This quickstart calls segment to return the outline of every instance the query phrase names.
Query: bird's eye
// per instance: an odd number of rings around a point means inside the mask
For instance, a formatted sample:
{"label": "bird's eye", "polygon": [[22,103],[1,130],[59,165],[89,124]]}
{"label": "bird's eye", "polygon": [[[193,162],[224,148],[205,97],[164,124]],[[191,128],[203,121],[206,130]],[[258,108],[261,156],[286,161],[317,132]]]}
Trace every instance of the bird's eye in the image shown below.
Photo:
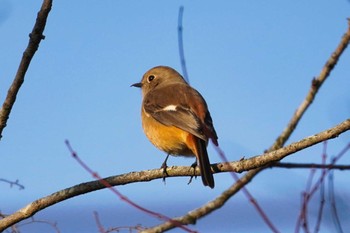
{"label": "bird's eye", "polygon": [[150,75],[147,80],[149,83],[156,78],[155,77],[154,75]]}

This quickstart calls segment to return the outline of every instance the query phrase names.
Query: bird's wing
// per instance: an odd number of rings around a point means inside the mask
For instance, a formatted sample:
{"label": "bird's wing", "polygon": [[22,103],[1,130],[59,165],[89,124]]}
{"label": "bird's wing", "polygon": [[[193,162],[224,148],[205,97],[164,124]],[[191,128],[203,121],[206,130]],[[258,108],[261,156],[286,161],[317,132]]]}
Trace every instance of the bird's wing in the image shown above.
{"label": "bird's wing", "polygon": [[162,88],[156,89],[150,92],[145,96],[143,104],[145,112],[161,123],[168,126],[173,126],[177,127],[194,135],[206,141],[208,140],[208,136],[204,134],[203,122],[200,117],[195,111],[197,110],[190,105],[195,105],[199,100],[202,105],[204,102],[206,108],[205,102],[198,92],[186,85],[176,84],[174,85],[170,85]]}

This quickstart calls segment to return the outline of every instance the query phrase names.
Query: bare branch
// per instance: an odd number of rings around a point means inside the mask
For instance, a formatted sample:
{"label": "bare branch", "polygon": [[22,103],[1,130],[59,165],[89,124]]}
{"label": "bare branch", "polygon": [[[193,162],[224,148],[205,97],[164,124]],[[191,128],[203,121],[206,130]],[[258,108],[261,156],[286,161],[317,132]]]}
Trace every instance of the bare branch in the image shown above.
{"label": "bare branch", "polygon": [[[302,194],[303,199],[302,200],[302,205],[300,211],[299,217],[298,217],[295,231],[296,233],[300,231],[301,228],[303,228],[305,233],[306,232],[310,232],[310,223],[308,217],[308,209],[310,201],[316,189],[312,188],[313,179],[315,176],[316,170],[315,168],[311,168],[309,178],[306,187],[305,191]],[[320,204],[314,232],[318,232],[319,230],[322,218],[324,206],[324,184],[323,177],[326,175],[327,169],[322,169],[322,172],[320,178],[322,181],[318,187],[319,187],[320,191]],[[323,144],[322,164],[326,164],[327,152],[327,142],[326,140]]]}
{"label": "bare branch", "polygon": [[184,8],[182,5],[179,9],[178,22],[178,42],[180,61],[182,69],[183,76],[185,80],[189,83],[189,79],[187,71],[186,63],[185,59],[183,41],[183,28],[182,24]]}
{"label": "bare branch", "polygon": [[9,116],[12,108],[16,100],[17,93],[18,93],[20,88],[24,81],[24,77],[32,59],[39,46],[39,44],[44,38],[43,32],[46,24],[47,18],[52,6],[52,0],[44,0],[40,10],[37,16],[36,22],[32,31],[29,36],[29,42],[27,47],[23,54],[20,64],[13,82],[11,86],[8,91],[6,98],[0,111],[0,139],[1,141],[2,133],[3,129],[6,127]]}
{"label": "bare branch", "polygon": [[13,186],[18,186],[20,190],[24,189],[25,188],[21,183],[20,185],[19,180],[13,181],[8,180],[6,179],[0,178],[0,181],[10,184],[11,189]]}
{"label": "bare branch", "polygon": [[100,233],[106,233],[106,231],[103,226],[101,222],[97,211],[94,211],[94,216],[98,229]]}
{"label": "bare branch", "polygon": [[[28,220],[28,221],[20,223],[21,224],[15,224],[11,226],[11,232],[14,233],[20,233],[20,228],[26,225],[28,225],[36,223],[41,223],[46,224],[50,226],[58,233],[60,233],[60,231],[57,225],[57,223],[48,221],[49,220],[38,220],[33,217]],[[5,214],[4,214],[0,212],[0,218],[4,218],[9,215]]]}
{"label": "bare branch", "polygon": [[324,169],[341,170],[350,170],[350,165],[340,165],[326,164],[308,163],[300,163],[302,164],[296,163],[288,163],[278,162],[280,163],[276,163],[269,166],[271,167],[288,168],[299,168],[308,169],[312,168],[319,169]]}
{"label": "bare branch", "polygon": [[338,233],[342,233],[344,232],[341,224],[336,205],[335,193],[334,186],[334,174],[332,171],[328,177],[329,179],[329,197],[331,205],[331,213],[333,221]]}
{"label": "bare branch", "polygon": [[[307,217],[307,208],[310,201],[312,197],[316,192],[318,190],[320,190],[321,197],[320,206],[319,210],[318,217],[315,228],[315,232],[318,232],[320,225],[322,214],[324,203],[324,181],[327,174],[332,173],[332,170],[324,168],[319,178],[311,188],[312,180],[312,179],[309,180],[306,191],[303,194],[303,200],[302,207],[296,226],[296,231],[294,232],[299,232],[301,226],[303,227],[305,232],[309,232],[308,222]],[[350,148],[350,143],[343,148],[331,161],[331,165],[334,165]],[[327,155],[326,154],[327,143],[325,141],[324,145],[324,149],[322,157],[322,164],[325,164]],[[315,168],[312,168],[311,171],[312,177],[315,172]]]}
{"label": "bare branch", "polygon": [[23,226],[36,223],[40,223],[45,224],[51,226],[51,227],[56,233],[60,233],[60,229],[58,227],[56,222],[52,222],[45,220],[39,220],[35,219],[32,217],[30,221],[19,224],[15,227],[20,228]]}
{"label": "bare branch", "polygon": [[338,46],[332,54],[325,64],[318,77],[313,79],[311,85],[309,92],[304,100],[295,112],[292,118],[280,136],[276,140],[274,144],[271,149],[275,149],[281,147],[288,139],[296,127],[301,118],[313,101],[317,93],[321,86],[328,77],[333,69],[337,63],[340,57],[347,47],[349,43],[350,39],[350,19],[348,19],[348,27],[347,31],[343,36]]}
{"label": "bare branch", "polygon": [[320,227],[322,222],[322,218],[324,214],[325,198],[325,184],[323,181],[320,187],[320,201],[318,213],[316,222],[315,226],[314,231],[316,233],[320,231]]}
{"label": "bare branch", "polygon": [[238,162],[226,164],[226,163],[217,164],[216,168],[220,171],[229,171],[232,167],[236,172],[240,172],[269,165],[269,163],[278,161],[291,154],[311,146],[324,141],[328,139],[336,137],[342,132],[348,131],[350,128],[350,118],[340,124],[330,129],[324,131],[320,133],[308,137],[277,150],[271,151],[259,156],[256,156],[249,159],[242,160]]}

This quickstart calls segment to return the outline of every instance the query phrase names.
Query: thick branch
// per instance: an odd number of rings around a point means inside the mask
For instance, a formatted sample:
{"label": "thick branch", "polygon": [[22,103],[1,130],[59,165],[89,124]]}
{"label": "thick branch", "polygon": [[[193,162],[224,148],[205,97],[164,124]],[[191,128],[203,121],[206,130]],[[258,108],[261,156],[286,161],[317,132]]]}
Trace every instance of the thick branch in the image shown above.
{"label": "thick branch", "polygon": [[[349,119],[332,128],[315,135],[306,138],[302,140],[275,151],[270,152],[248,159],[236,162],[216,164],[212,166],[213,170],[216,172],[222,172],[231,171],[240,172],[260,167],[279,160],[291,154],[326,140],[328,140],[336,137],[340,134],[350,129],[350,119]],[[32,216],[37,212],[52,205],[57,203],[79,195],[106,188],[106,186],[99,181],[93,181],[84,183],[59,191],[48,196],[37,200],[29,204],[25,207],[10,215],[0,220],[0,232],[3,230],[16,223]],[[136,182],[143,182],[163,178],[163,169],[155,169],[138,172],[133,172],[116,176],[105,178],[106,181],[113,186],[126,184]],[[255,169],[246,174],[239,182],[235,184],[218,197],[217,200],[227,200],[227,195],[236,193],[242,186],[250,181],[252,177],[256,175],[259,171],[259,169]],[[170,176],[193,176],[193,170],[189,167],[169,167],[167,171]],[[207,206],[199,208],[200,211],[206,210],[210,211],[214,210]],[[197,173],[201,173],[198,169]],[[215,199],[213,203],[217,203]],[[218,208],[221,206],[217,206],[214,208]]]}
{"label": "thick branch", "polygon": [[41,8],[37,16],[36,22],[32,31],[29,36],[29,42],[27,47],[23,54],[20,64],[13,82],[8,91],[6,98],[0,111],[0,138],[1,140],[3,130],[6,126],[12,108],[16,100],[17,93],[18,93],[20,88],[24,81],[24,77],[32,59],[39,46],[40,41],[44,38],[43,32],[45,27],[48,15],[51,9],[52,4],[52,0],[44,0]]}

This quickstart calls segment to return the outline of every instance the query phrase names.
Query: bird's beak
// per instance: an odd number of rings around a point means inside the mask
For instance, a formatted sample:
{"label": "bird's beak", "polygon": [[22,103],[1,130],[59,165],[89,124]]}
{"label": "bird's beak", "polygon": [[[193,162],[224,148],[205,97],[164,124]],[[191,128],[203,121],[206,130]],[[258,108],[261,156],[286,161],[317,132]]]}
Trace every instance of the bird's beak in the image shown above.
{"label": "bird's beak", "polygon": [[142,83],[135,83],[130,86],[132,87],[136,87],[141,88],[142,87]]}

